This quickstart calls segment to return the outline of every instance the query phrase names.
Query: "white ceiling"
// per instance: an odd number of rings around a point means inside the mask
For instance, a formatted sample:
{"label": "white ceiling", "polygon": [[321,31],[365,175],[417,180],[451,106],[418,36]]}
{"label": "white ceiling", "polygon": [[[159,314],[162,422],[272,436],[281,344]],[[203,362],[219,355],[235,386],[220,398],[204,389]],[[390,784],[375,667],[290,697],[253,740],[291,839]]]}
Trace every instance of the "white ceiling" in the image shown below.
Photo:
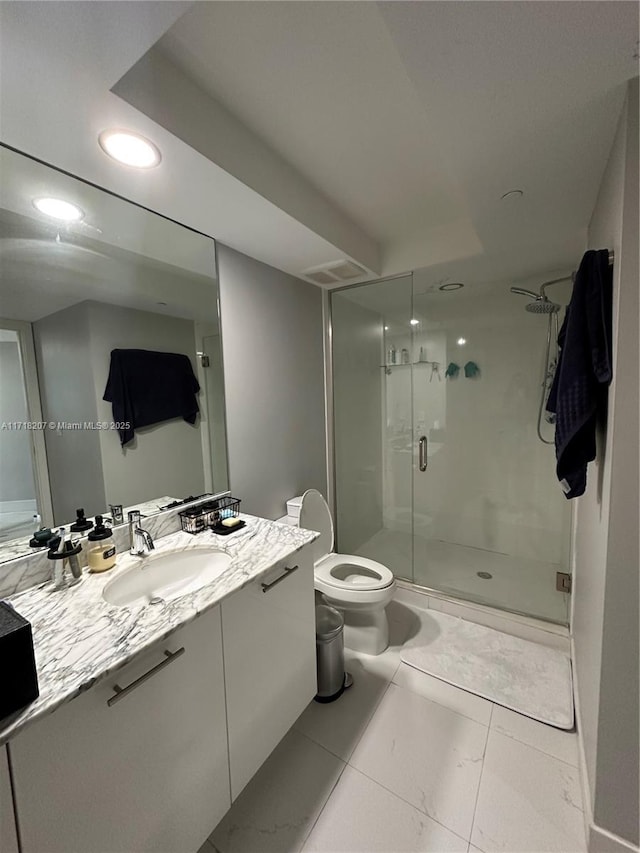
{"label": "white ceiling", "polygon": [[[624,82],[637,72],[638,5],[634,2],[342,2],[54,3],[1,3],[2,140],[182,221],[242,251],[292,273],[346,256],[380,274],[423,268],[436,280],[473,275],[477,281],[516,278],[574,266],[585,246],[585,234],[624,97]],[[109,162],[95,145],[98,132],[111,124],[129,126],[153,138],[164,153],[163,164],[151,173],[134,173]],[[517,186],[526,192],[521,202],[499,201],[502,193]]]}
{"label": "white ceiling", "polygon": [[386,242],[407,233],[418,222],[426,228],[465,219],[465,196],[436,140],[432,125],[376,3],[339,2],[200,3],[184,15],[156,46],[267,143],[339,205],[375,239]]}

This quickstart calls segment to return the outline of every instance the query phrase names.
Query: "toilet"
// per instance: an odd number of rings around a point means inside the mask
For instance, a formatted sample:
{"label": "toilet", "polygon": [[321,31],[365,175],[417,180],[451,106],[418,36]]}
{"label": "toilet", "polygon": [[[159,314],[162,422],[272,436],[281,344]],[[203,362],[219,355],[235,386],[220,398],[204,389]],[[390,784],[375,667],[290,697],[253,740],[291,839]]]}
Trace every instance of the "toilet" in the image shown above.
{"label": "toilet", "polygon": [[[334,553],[334,530],[330,510],[323,496],[314,488],[305,492],[301,499],[298,523],[300,527],[319,532],[320,536],[312,545],[314,557],[315,589],[323,595],[328,604],[341,612],[344,619],[344,645],[352,650],[373,655],[381,654],[389,645],[389,627],[385,609],[393,595],[396,583],[392,572],[385,566],[375,561],[359,556]],[[291,501],[288,506],[291,513]]]}

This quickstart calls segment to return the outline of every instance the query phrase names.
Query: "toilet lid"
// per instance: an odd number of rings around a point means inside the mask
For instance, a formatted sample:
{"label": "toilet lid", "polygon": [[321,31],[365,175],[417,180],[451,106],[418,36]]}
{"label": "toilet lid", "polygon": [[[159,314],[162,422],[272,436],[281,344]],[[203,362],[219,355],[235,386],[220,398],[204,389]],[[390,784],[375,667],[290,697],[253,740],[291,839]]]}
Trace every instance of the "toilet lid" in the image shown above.
{"label": "toilet lid", "polygon": [[320,492],[314,489],[308,489],[302,497],[299,520],[299,527],[318,532],[320,536],[312,545],[315,564],[332,552],[334,547],[334,532],[332,518],[328,505]]}

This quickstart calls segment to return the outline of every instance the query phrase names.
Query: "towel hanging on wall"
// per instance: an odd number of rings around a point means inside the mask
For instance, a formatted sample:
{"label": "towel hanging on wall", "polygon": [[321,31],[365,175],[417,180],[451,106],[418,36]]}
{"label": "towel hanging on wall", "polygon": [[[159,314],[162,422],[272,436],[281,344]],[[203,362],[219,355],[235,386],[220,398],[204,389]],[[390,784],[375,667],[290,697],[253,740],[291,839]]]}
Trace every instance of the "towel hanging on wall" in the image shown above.
{"label": "towel hanging on wall", "polygon": [[151,351],[138,349],[114,349],[111,353],[110,371],[103,399],[112,403],[113,418],[116,423],[130,425],[117,428],[122,446],[132,440],[136,429],[171,419],[181,417],[190,424],[195,423],[199,408],[196,396],[200,388],[188,356],[183,354]]}
{"label": "towel hanging on wall", "polygon": [[586,251],[575,278],[572,294],[558,338],[560,353],[554,379],[547,403],[547,410],[556,416],[555,442],[557,463],[556,472],[567,499],[582,495],[586,488],[587,464],[596,457],[596,429],[599,418],[606,414],[607,388],[612,379],[611,336],[612,292],[612,268],[609,263],[609,254],[606,249]]}

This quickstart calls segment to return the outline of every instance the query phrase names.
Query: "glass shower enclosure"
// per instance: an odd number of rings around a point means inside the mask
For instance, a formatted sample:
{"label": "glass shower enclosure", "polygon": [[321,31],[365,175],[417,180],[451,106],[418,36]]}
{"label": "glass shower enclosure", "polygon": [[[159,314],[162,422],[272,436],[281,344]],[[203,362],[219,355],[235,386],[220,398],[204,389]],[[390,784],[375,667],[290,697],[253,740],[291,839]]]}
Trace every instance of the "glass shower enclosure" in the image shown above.
{"label": "glass shower enclosure", "polygon": [[[522,302],[509,293],[508,284],[459,287],[429,285],[427,277],[416,274],[331,291],[331,306],[335,467],[335,514],[338,551],[370,557],[388,566],[398,578],[442,594],[562,624],[568,621],[568,595],[556,589],[556,572],[569,572],[570,509],[556,480],[553,448],[539,440],[536,429],[546,338],[545,319],[524,311]],[[553,429],[548,424],[543,427],[552,439]]]}

